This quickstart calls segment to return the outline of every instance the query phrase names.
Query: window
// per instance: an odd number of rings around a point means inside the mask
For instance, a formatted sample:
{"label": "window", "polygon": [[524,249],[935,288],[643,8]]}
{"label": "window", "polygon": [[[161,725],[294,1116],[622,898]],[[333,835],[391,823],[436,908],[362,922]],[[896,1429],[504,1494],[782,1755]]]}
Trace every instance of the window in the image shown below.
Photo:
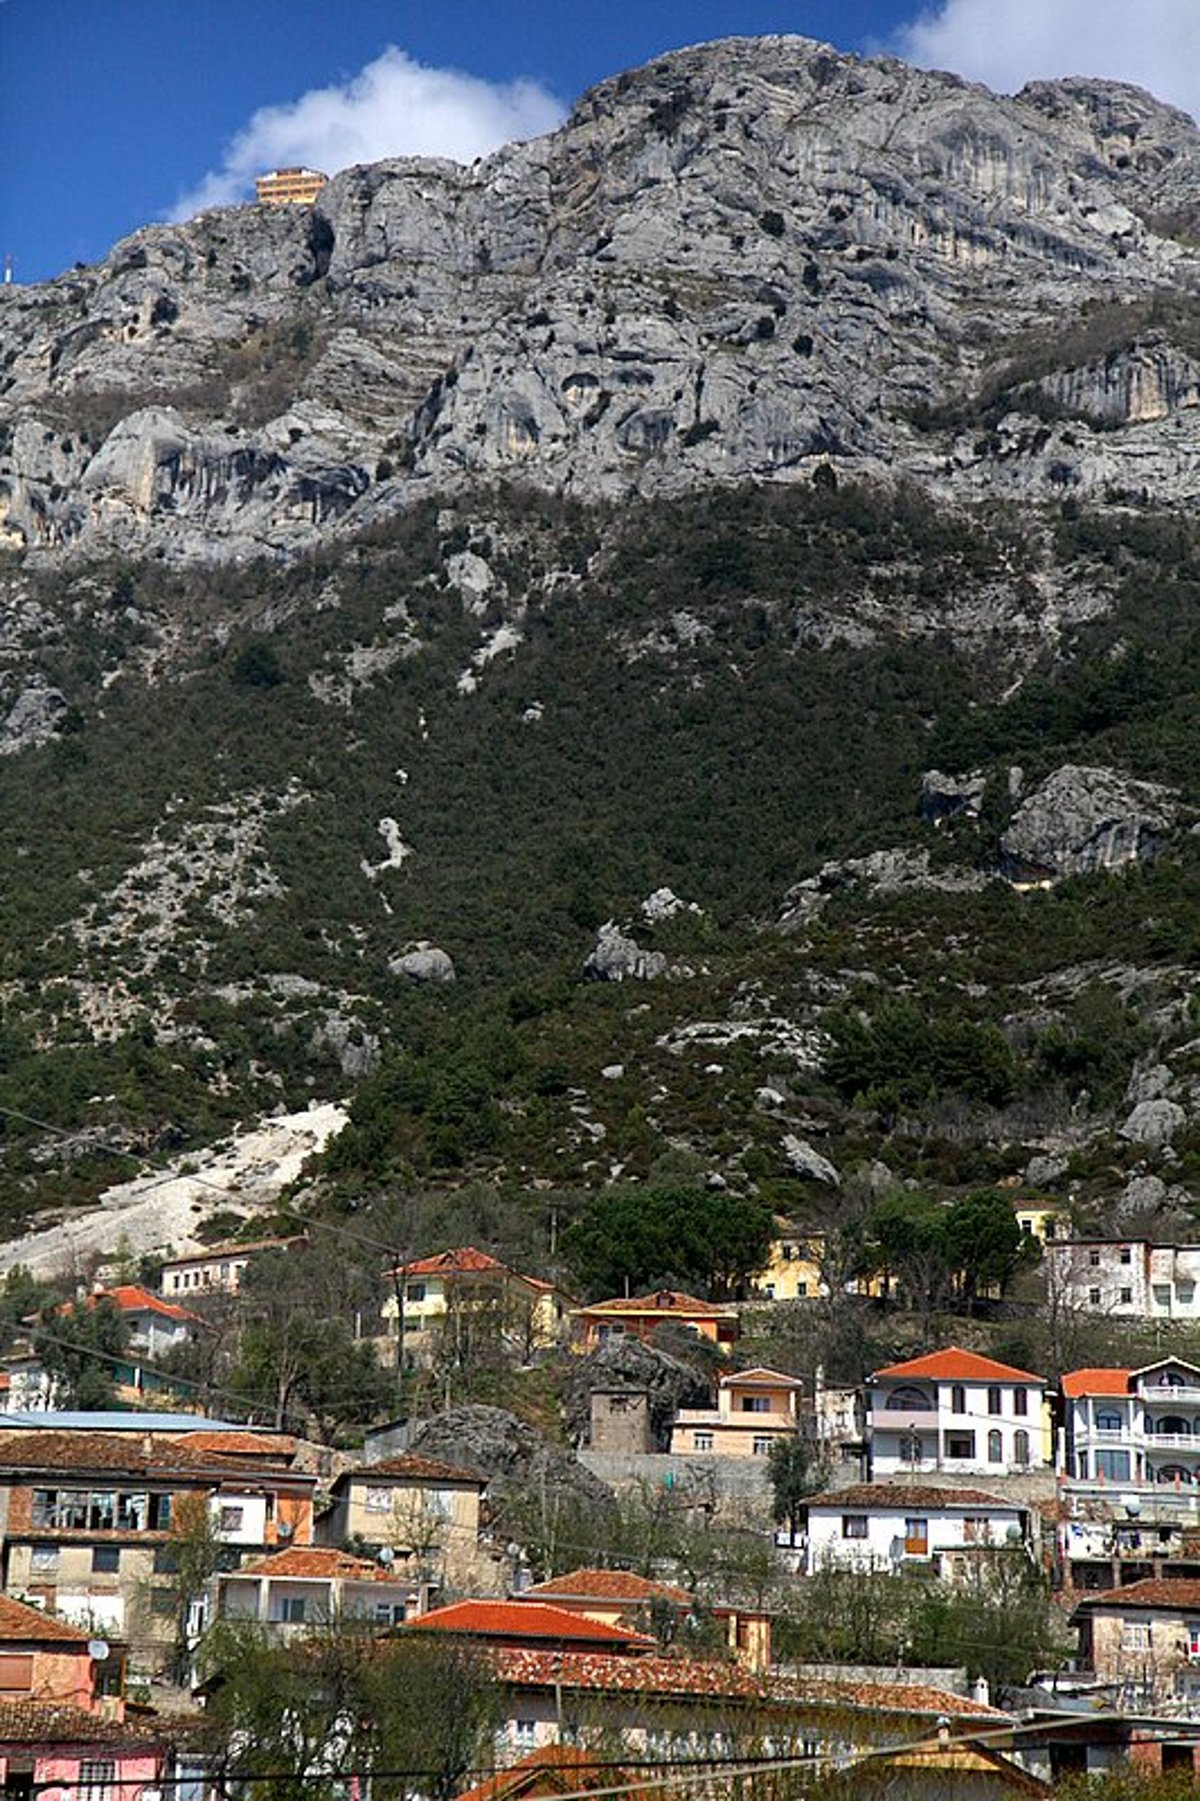
{"label": "window", "polygon": [[1013,1410],[1015,1415],[1019,1417],[1027,1417],[1028,1409],[1028,1390],[1021,1388],[1016,1388],[1013,1392]]}
{"label": "window", "polygon": [[114,1574],[119,1572],[120,1564],[120,1546],[115,1544],[95,1545],[92,1552],[92,1571],[96,1574]]}
{"label": "window", "polygon": [[1101,1253],[1097,1250],[1092,1250],[1089,1254],[1089,1267],[1098,1268],[1101,1263]]}
{"label": "window", "polygon": [[958,1416],[966,1413],[965,1387],[957,1384],[952,1386],[951,1393],[951,1411]]}
{"label": "window", "polygon": [[385,1626],[400,1625],[405,1623],[407,1616],[407,1606],[403,1603],[392,1603],[382,1602],[376,1604],[374,1617],[377,1624]]}
{"label": "window", "polygon": [[1095,1452],[1095,1475],[1107,1480],[1126,1481],[1130,1480],[1130,1455],[1128,1451],[1100,1449]]}
{"label": "window", "polygon": [[693,1434],[693,1449],[698,1452],[711,1452],[713,1448],[713,1435],[712,1431],[696,1430]]}
{"label": "window", "polygon": [[1098,1412],[1095,1417],[1096,1429],[1103,1432],[1118,1432],[1122,1430],[1124,1423],[1122,1413],[1106,1409]]}
{"label": "window", "polygon": [[31,1574],[36,1577],[52,1576],[57,1573],[59,1558],[58,1546],[34,1544],[31,1548]]}
{"label": "window", "polygon": [[80,1762],[78,1782],[76,1790],[77,1801],[109,1801],[115,1785],[116,1765],[113,1760],[86,1760]]}
{"label": "window", "polygon": [[989,1463],[999,1463],[1003,1461],[1002,1435],[999,1430],[994,1429],[988,1432],[987,1443],[987,1454]]}
{"label": "window", "polygon": [[364,1496],[364,1510],[371,1513],[389,1513],[392,1508],[392,1490],[386,1486],[371,1485],[366,1488]]}
{"label": "window", "polygon": [[752,1442],[752,1454],[756,1457],[769,1457],[774,1440],[772,1437],[755,1435]]}
{"label": "window", "polygon": [[280,1620],[286,1623],[304,1623],[306,1616],[307,1601],[305,1596],[282,1596],[280,1603]]}
{"label": "window", "polygon": [[997,1386],[990,1386],[987,1392],[987,1410],[990,1415],[997,1416],[1002,1414],[1002,1389]]}
{"label": "window", "polygon": [[515,1729],[515,1742],[518,1747],[524,1749],[533,1749],[536,1744],[536,1720],[532,1718],[517,1718],[514,1723]]}
{"label": "window", "polygon": [[885,1409],[891,1411],[934,1412],[933,1403],[928,1393],[912,1385],[900,1385],[889,1393],[885,1402]]}
{"label": "window", "polygon": [[1119,1292],[1120,1304],[1127,1306],[1132,1304],[1133,1296],[1132,1288],[1128,1287],[1122,1287]]}
{"label": "window", "polygon": [[0,1694],[7,1695],[21,1694],[28,1695],[33,1691],[33,1654],[0,1654]]}
{"label": "window", "polygon": [[796,1285],[796,1293],[798,1298],[808,1298],[809,1286],[807,1281],[799,1281]]}
{"label": "window", "polygon": [[928,1550],[928,1521],[924,1518],[906,1518],[905,1523],[904,1548],[907,1555],[926,1555]]}
{"label": "window", "polygon": [[1088,1297],[1089,1305],[1095,1307],[1099,1307],[1101,1303],[1101,1290],[1097,1287],[1093,1287],[1088,1289]]}
{"label": "window", "polygon": [[426,1298],[426,1286],[423,1282],[409,1284],[405,1292],[405,1299],[408,1304],[422,1304]]}
{"label": "window", "polygon": [[964,1519],[963,1530],[964,1544],[969,1545],[984,1545],[989,1543],[991,1538],[990,1523],[986,1517],[978,1516],[968,1516]]}
{"label": "window", "polygon": [[1119,1260],[1122,1265],[1131,1265],[1132,1261],[1132,1249],[1129,1247],[1121,1247],[1119,1255]]}
{"label": "window", "polygon": [[219,1530],[223,1532],[237,1532],[243,1530],[245,1509],[241,1505],[221,1505],[219,1513]]}
{"label": "window", "polygon": [[1029,1433],[1023,1429],[1018,1429],[1014,1435],[1014,1461],[1020,1466],[1028,1466],[1030,1462],[1030,1440]]}
{"label": "window", "polygon": [[1121,1629],[1121,1650],[1148,1651],[1151,1645],[1151,1631],[1149,1622],[1124,1620]]}
{"label": "window", "polygon": [[950,1432],[946,1436],[946,1455],[948,1459],[974,1460],[975,1455],[975,1433]]}
{"label": "window", "polygon": [[919,1435],[911,1432],[905,1432],[900,1435],[898,1446],[898,1455],[901,1461],[914,1466],[921,1462],[923,1453],[922,1442]]}
{"label": "window", "polygon": [[770,1404],[769,1397],[761,1396],[742,1396],[742,1412],[761,1414],[770,1413]]}
{"label": "window", "polygon": [[847,1539],[865,1540],[868,1535],[868,1520],[866,1515],[854,1514],[850,1514],[842,1516],[842,1538]]}
{"label": "window", "polygon": [[1175,1287],[1178,1301],[1181,1305],[1190,1306],[1194,1303],[1195,1286],[1193,1282],[1187,1282],[1180,1280]]}

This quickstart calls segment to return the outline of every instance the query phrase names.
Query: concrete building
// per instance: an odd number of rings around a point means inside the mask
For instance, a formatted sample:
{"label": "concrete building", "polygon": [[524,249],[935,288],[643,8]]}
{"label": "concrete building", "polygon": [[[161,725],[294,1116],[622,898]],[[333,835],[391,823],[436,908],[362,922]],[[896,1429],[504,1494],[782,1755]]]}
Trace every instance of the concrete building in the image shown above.
{"label": "concrete building", "polygon": [[559,1344],[565,1337],[572,1298],[547,1281],[514,1270],[474,1246],[460,1247],[402,1265],[388,1272],[395,1288],[381,1308],[388,1336],[396,1341],[403,1333],[405,1361],[422,1361],[432,1353],[440,1337],[450,1333],[465,1341],[473,1332],[504,1338],[518,1354],[528,1355]]}
{"label": "concrete building", "polygon": [[1012,1501],[981,1490],[882,1482],[862,1484],[811,1498],[800,1511],[799,1570],[807,1575],[829,1564],[899,1572],[917,1566],[950,1576],[985,1551],[1031,1542],[1030,1510]]}
{"label": "concrete building", "polygon": [[163,1297],[177,1299],[182,1295],[195,1296],[214,1293],[234,1294],[239,1291],[245,1272],[255,1260],[265,1255],[305,1250],[309,1240],[302,1234],[294,1237],[265,1239],[212,1246],[194,1254],[169,1259],[163,1264],[160,1279],[160,1291]]}
{"label": "concrete building", "polygon": [[496,1586],[500,1579],[496,1558],[481,1550],[481,1510],[488,1479],[482,1474],[427,1457],[406,1453],[344,1472],[333,1482],[331,1507],[318,1524],[317,1538],[325,1545],[355,1545],[373,1553],[383,1553],[433,1591],[465,1591]]}
{"label": "concrete building", "polygon": [[771,1666],[771,1616],[763,1610],[720,1603],[704,1604],[686,1590],[626,1571],[583,1568],[551,1578],[523,1592],[519,1600],[543,1602],[612,1626],[635,1626],[648,1633],[653,1628],[656,1611],[671,1619],[673,1629],[686,1646],[688,1621],[708,1613],[720,1626],[731,1658],[749,1669],[766,1670]]}
{"label": "concrete building", "polygon": [[1155,1708],[1192,1712],[1200,1702],[1200,1579],[1149,1579],[1081,1598],[1071,1619],[1080,1631],[1081,1664],[1115,1687],[1120,1705],[1149,1710]]}
{"label": "concrete building", "polygon": [[321,172],[303,167],[288,166],[270,171],[256,178],[256,195],[259,205],[311,205],[317,198],[329,179]]}
{"label": "concrete building", "polygon": [[1099,1240],[1063,1239],[1045,1244],[1044,1261],[1048,1288],[1060,1302],[1090,1312],[1099,1311],[1118,1318],[1154,1320],[1200,1321],[1200,1244],[1163,1244],[1142,1240]]}
{"label": "concrete building", "polygon": [[873,1478],[936,1472],[1001,1476],[1052,1467],[1052,1428],[1044,1378],[958,1348],[948,1348],[884,1368],[868,1378],[869,1467]]}
{"label": "concrete building", "polygon": [[739,1457],[768,1456],[776,1441],[795,1437],[800,1427],[799,1403],[803,1385],[799,1380],[765,1368],[754,1368],[719,1378],[716,1409],[681,1409],[677,1414],[670,1445],[671,1453],[687,1455],[708,1454]]}
{"label": "concrete building", "polygon": [[623,1455],[642,1455],[653,1451],[653,1439],[649,1392],[642,1390],[593,1388],[590,1393],[588,1446],[593,1452]]}
{"label": "concrete building", "polygon": [[734,1306],[707,1302],[682,1292],[663,1289],[641,1297],[608,1300],[573,1310],[576,1333],[574,1348],[586,1353],[597,1349],[614,1337],[627,1336],[648,1339],[662,1324],[676,1324],[727,1351],[738,1335],[738,1311]]}
{"label": "concrete building", "polygon": [[391,1564],[349,1554],[331,1547],[290,1547],[218,1577],[217,1616],[266,1624],[286,1636],[341,1619],[354,1620],[385,1628],[400,1624],[423,1608],[426,1598],[405,1573],[398,1573]]}

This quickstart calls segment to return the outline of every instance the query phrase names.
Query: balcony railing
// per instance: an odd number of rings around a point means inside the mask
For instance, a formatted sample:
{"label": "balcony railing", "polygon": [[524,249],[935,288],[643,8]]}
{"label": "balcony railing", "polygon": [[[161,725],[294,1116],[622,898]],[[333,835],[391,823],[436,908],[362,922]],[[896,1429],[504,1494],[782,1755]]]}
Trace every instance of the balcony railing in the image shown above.
{"label": "balcony railing", "polygon": [[1152,1386],[1139,1391],[1139,1397],[1146,1406],[1177,1406],[1181,1404],[1200,1405],[1200,1386],[1184,1386],[1158,1387]]}
{"label": "balcony railing", "polygon": [[937,1410],[932,1408],[877,1409],[872,1413],[872,1424],[874,1432],[917,1430],[933,1431],[936,1427],[938,1418]]}

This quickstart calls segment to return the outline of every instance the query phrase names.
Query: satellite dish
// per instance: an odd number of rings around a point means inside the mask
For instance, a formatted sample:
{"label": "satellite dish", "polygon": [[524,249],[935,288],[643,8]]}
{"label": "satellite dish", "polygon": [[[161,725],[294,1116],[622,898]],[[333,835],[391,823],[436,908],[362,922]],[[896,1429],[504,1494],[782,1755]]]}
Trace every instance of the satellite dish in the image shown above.
{"label": "satellite dish", "polygon": [[294,1527],[290,1522],[281,1519],[277,1524],[276,1530],[278,1538],[282,1540],[287,1540],[293,1535]]}
{"label": "satellite dish", "polygon": [[390,1547],[384,1546],[379,1549],[376,1558],[377,1562],[385,1569],[390,1568],[393,1564],[395,1560],[395,1553]]}
{"label": "satellite dish", "polygon": [[1128,1517],[1133,1518],[1139,1517],[1141,1513],[1141,1503],[1139,1498],[1133,1494],[1125,1498],[1124,1505],[1125,1511]]}
{"label": "satellite dish", "polygon": [[108,1659],[110,1652],[110,1647],[107,1642],[99,1639],[91,1639],[88,1644],[88,1651],[91,1658],[97,1662],[102,1662]]}

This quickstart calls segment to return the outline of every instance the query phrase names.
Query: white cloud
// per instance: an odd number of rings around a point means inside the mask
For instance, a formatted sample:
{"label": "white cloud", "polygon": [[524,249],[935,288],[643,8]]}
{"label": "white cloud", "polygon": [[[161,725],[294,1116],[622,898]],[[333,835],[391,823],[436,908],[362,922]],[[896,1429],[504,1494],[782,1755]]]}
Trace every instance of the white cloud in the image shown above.
{"label": "white cloud", "polygon": [[180,221],[207,207],[230,204],[250,195],[254,176],[275,166],[311,166],[330,174],[357,163],[401,155],[440,156],[467,163],[511,140],[532,137],[555,127],[564,117],[560,102],[536,82],[524,79],[498,85],[456,70],[425,67],[391,45],[348,82],[307,92],[294,102],[260,108],[229,144],[220,167],[211,171],[172,208],[170,218]]}
{"label": "white cloud", "polygon": [[1131,82],[1200,118],[1200,4],[1195,0],[941,0],[898,31],[892,45],[898,55],[921,66],[949,69],[1003,92],[1014,92],[1029,80],[1073,75],[1094,76]]}

